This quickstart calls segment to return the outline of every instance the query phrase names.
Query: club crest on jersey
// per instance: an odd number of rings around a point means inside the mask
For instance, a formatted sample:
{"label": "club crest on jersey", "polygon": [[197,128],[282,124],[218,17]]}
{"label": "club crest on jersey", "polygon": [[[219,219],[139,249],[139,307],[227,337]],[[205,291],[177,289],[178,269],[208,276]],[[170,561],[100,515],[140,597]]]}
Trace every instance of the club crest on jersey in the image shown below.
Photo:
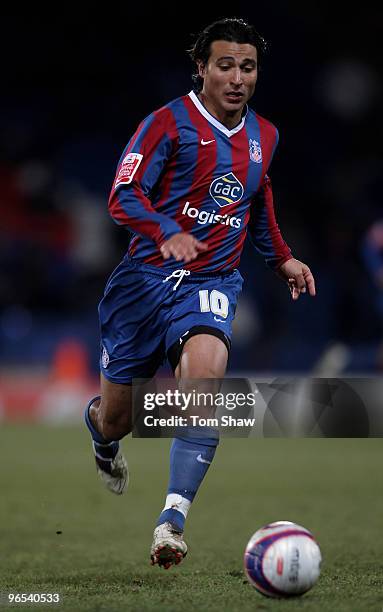
{"label": "club crest on jersey", "polygon": [[109,355],[105,347],[102,347],[102,357],[101,359],[103,368],[105,369],[108,367],[109,361]]}
{"label": "club crest on jersey", "polygon": [[131,183],[136,172],[142,160],[143,155],[138,153],[128,153],[123,160],[116,179],[115,185],[116,189],[119,185],[126,185]]}
{"label": "club crest on jersey", "polygon": [[258,141],[251,139],[249,139],[249,151],[250,159],[255,162],[257,163],[261,163],[262,161],[262,154],[261,147]]}
{"label": "club crest on jersey", "polygon": [[221,207],[240,201],[244,193],[244,189],[241,183],[232,172],[231,172],[216,179],[211,183],[209,193],[216,203]]}

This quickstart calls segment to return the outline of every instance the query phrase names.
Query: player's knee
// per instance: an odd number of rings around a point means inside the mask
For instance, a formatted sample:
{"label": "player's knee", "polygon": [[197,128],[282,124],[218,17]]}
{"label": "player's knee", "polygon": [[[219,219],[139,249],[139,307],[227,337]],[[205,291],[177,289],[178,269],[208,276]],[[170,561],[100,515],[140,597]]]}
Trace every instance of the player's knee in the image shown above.
{"label": "player's knee", "polygon": [[224,368],[220,367],[215,368],[207,363],[203,363],[199,364],[194,363],[191,367],[184,367],[182,372],[182,376],[186,378],[197,379],[201,379],[220,378],[223,376]]}
{"label": "player's knee", "polygon": [[198,379],[211,378],[221,378],[225,375],[228,355],[228,351],[227,347],[223,341],[215,336],[207,334],[197,334],[189,339],[186,343],[182,352],[177,370],[178,377]]}
{"label": "player's knee", "polygon": [[199,356],[191,359],[188,355],[182,356],[180,361],[182,378],[201,379],[222,378],[225,374],[227,359],[227,353],[225,348],[225,353],[221,359],[210,359]]}

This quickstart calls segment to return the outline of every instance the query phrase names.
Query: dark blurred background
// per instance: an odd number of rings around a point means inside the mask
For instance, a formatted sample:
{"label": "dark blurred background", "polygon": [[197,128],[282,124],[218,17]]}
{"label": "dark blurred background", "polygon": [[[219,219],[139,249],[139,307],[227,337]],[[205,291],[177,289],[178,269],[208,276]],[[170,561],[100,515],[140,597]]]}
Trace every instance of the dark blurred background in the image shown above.
{"label": "dark blurred background", "polygon": [[224,16],[239,16],[251,21],[270,44],[251,106],[279,127],[280,141],[271,169],[278,221],[295,256],[309,264],[316,278],[318,294],[315,300],[305,296],[293,304],[286,289],[248,244],[240,267],[246,282],[238,312],[229,372],[293,372],[321,374],[378,373],[383,369],[382,333],[383,329],[382,84],[382,62],[383,12],[380,7],[297,1],[271,3],[237,2],[233,5],[194,3],[180,13],[180,6],[142,3],[70,8],[54,7],[55,14],[37,9],[1,15],[0,27],[2,66],[0,188],[0,365],[3,399],[10,380],[35,380],[39,372],[59,380],[97,380],[99,348],[97,307],[106,279],[127,249],[129,234],[108,218],[107,199],[119,156],[139,122],[150,112],[191,89],[192,64],[185,51],[193,42],[193,35],[210,22]]}

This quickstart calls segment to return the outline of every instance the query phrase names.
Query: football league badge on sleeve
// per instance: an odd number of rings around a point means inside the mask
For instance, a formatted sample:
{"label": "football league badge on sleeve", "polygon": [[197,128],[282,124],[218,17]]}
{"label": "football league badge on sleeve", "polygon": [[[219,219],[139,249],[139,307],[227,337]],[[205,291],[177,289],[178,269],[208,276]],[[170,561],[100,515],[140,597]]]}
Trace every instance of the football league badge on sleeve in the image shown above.
{"label": "football league badge on sleeve", "polygon": [[128,153],[124,158],[120,167],[115,183],[115,189],[120,185],[127,185],[131,183],[136,172],[142,160],[143,155],[138,153]]}
{"label": "football league badge on sleeve", "polygon": [[257,163],[261,163],[262,161],[262,154],[261,147],[258,141],[251,139],[249,139],[249,151],[250,159],[255,162]]}

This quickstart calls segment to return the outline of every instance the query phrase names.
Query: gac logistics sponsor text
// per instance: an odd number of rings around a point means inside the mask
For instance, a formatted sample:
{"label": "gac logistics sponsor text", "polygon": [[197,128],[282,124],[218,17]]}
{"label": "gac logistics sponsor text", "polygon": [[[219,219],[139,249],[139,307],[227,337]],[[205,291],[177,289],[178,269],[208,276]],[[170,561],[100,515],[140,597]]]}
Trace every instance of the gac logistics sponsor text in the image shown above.
{"label": "gac logistics sponsor text", "polygon": [[201,210],[190,206],[190,202],[187,201],[181,213],[188,216],[191,218],[197,219],[197,223],[203,225],[208,224],[206,223],[213,224],[218,223],[224,225],[228,225],[234,228],[240,228],[242,223],[242,219],[238,217],[232,215],[224,214],[216,214],[215,210],[211,211]]}

